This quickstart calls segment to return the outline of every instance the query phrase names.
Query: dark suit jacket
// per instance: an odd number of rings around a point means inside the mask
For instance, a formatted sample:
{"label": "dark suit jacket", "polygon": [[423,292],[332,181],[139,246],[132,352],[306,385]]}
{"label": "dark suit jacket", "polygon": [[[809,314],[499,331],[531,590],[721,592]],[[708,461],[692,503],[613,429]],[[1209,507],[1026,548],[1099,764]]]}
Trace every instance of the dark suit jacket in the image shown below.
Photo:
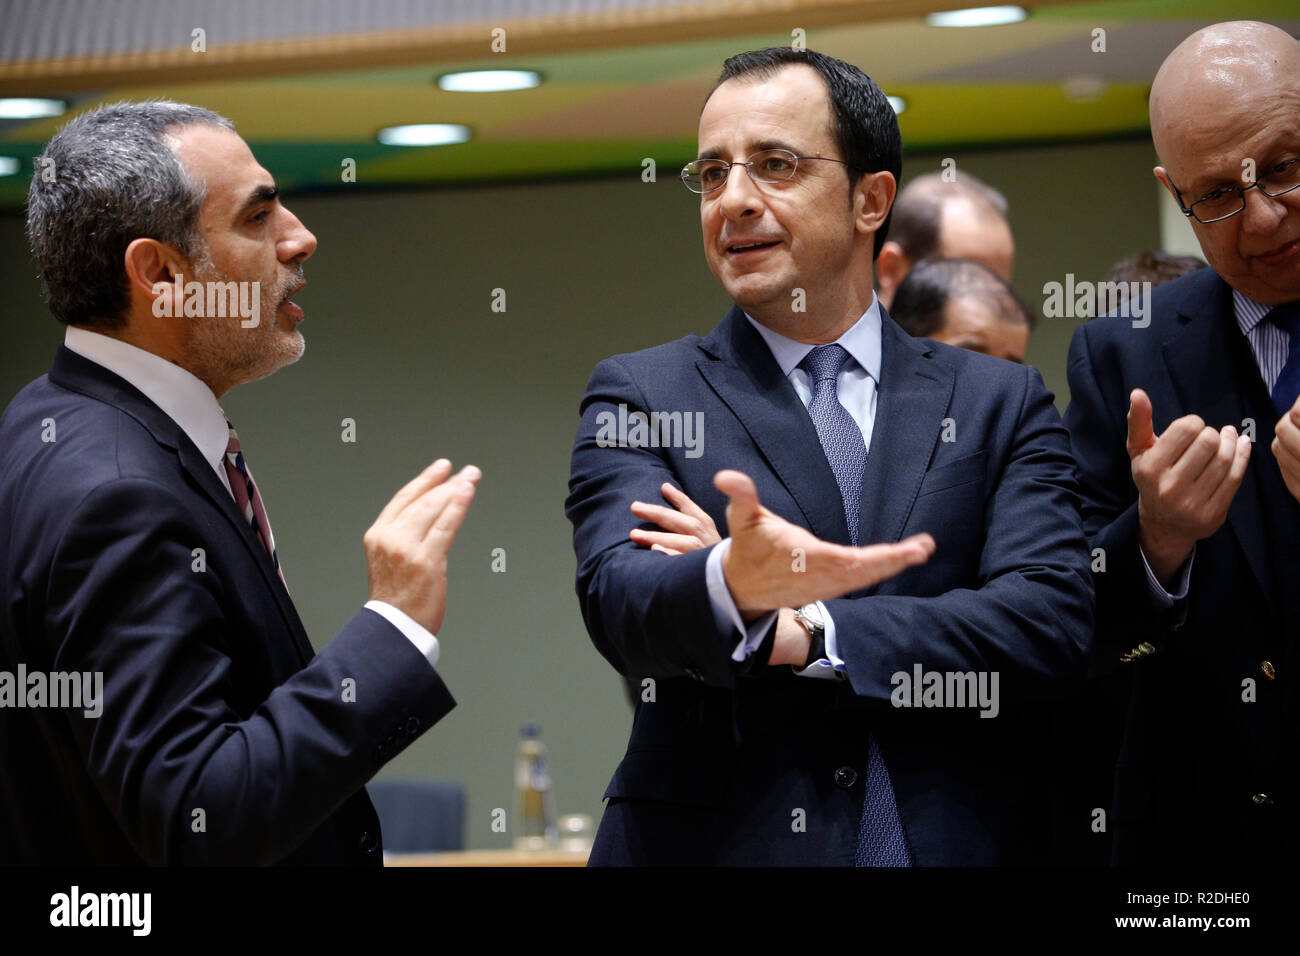
{"label": "dark suit jacket", "polygon": [[[390,758],[455,705],[441,680],[410,641],[378,614],[363,608],[319,655],[314,655],[303,626],[269,559],[216,474],[177,424],[122,378],[62,347],[49,373],[23,389],[0,418],[0,671],[102,672],[105,702],[97,720],[74,710],[2,708],[0,716],[0,862],[59,864],[285,863],[380,864],[380,825],[363,785]],[[344,701],[346,679],[355,681],[355,701]],[[197,570],[195,549],[202,549],[206,570]],[[41,441],[51,419],[55,441]]]}
{"label": "dark suit jacket", "polygon": [[[885,542],[927,530],[938,545],[931,560],[869,590],[825,602],[836,626],[847,682],[796,677],[790,668],[730,661],[738,636],[717,630],[706,588],[707,549],[670,557],[631,544],[632,500],[659,502],[661,482],[673,481],[709,513],[724,536],[726,499],[711,484],[718,469],[736,468],[752,476],[766,508],[832,542],[849,543],[842,498],[810,417],[759,334],[735,307],[712,333],[605,360],[596,367],[583,400],[566,508],[575,529],[578,597],[595,647],[627,678],[653,680],[653,702],[639,699],[628,751],[606,792],[608,803],[591,860],[596,863],[853,864],[862,807],[869,735],[877,737],[889,767],[912,854],[918,864],[992,864],[1026,858],[1032,830],[1034,752],[1027,749],[1032,703],[1078,673],[1089,646],[1092,620],[1092,587],[1066,433],[1036,370],[911,337],[884,316],[878,408],[865,473],[859,542]],[[893,673],[997,671],[1002,713],[992,720],[973,711],[891,707]],[[704,454],[689,458],[685,448],[599,447],[597,416],[622,404],[631,410],[704,412]],[[943,441],[944,420],[951,418],[956,440]]]}
{"label": "dark suit jacket", "polygon": [[[1116,860],[1121,863],[1221,863],[1276,858],[1289,843],[1294,850],[1296,818],[1297,726],[1295,696],[1287,694],[1289,664],[1296,660],[1300,562],[1300,509],[1286,489],[1270,446],[1277,416],[1248,343],[1235,324],[1230,287],[1209,268],[1153,290],[1148,328],[1133,328],[1131,319],[1108,316],[1079,327],[1068,357],[1071,402],[1065,418],[1080,467],[1085,523],[1093,547],[1105,549],[1106,572],[1097,574],[1097,653],[1113,659],[1146,641],[1155,651],[1132,662],[1132,697],[1117,772],[1112,822]],[[1173,610],[1160,611],[1151,600],[1137,540],[1137,493],[1126,448],[1128,395],[1137,386],[1151,397],[1157,436],[1176,418],[1195,413],[1215,428],[1253,420],[1256,437],[1247,473],[1222,528],[1196,546],[1188,598]]]}

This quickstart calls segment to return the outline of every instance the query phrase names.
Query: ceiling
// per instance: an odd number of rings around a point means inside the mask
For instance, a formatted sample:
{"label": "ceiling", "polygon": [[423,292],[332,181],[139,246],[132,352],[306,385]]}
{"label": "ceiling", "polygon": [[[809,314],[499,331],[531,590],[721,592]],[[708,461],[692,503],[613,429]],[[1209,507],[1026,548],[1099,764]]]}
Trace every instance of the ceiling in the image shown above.
{"label": "ceiling", "polygon": [[[647,157],[671,173],[694,154],[698,112],[724,57],[742,50],[790,43],[795,29],[805,30],[807,47],[850,60],[907,104],[899,119],[906,150],[913,152],[1145,135],[1147,86],[1161,60],[1188,32],[1221,19],[1261,18],[1300,34],[1295,0],[1119,0],[1097,3],[1039,2],[1020,24],[950,30],[925,25],[924,13],[963,4],[911,0],[723,0],[685,4],[663,0],[384,0],[285,0],[271,5],[245,0],[211,3],[194,0],[0,0],[0,96],[51,96],[66,99],[74,112],[105,102],[161,96],[195,103],[229,116],[283,188],[301,190],[405,186],[595,175],[640,176]],[[67,116],[33,121],[0,120],[0,154],[21,160],[18,174],[0,177],[0,209],[21,207],[33,158]],[[501,93],[456,93],[439,90],[434,78],[452,69],[535,69],[544,79],[537,89]],[[453,146],[409,148],[379,145],[375,137],[382,126],[429,122],[462,123],[473,129],[471,141]],[[492,27],[504,29],[505,52],[491,52]],[[341,171],[348,159],[355,161],[355,184],[345,182]],[[204,51],[193,50],[195,28],[203,29]]]}

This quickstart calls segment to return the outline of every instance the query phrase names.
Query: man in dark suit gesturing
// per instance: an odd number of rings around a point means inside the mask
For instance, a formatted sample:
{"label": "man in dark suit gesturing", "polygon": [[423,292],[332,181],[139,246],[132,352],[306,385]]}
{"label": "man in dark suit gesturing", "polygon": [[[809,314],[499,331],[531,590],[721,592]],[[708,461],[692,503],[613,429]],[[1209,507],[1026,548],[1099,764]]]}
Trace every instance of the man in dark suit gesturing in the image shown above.
{"label": "man in dark suit gesturing", "polygon": [[[596,648],[640,690],[629,749],[613,778],[591,860],[595,863],[833,864],[890,865],[1009,862],[1027,854],[1024,809],[1035,755],[1020,748],[1029,701],[1075,675],[1089,646],[1092,589],[1066,435],[1037,371],[908,336],[885,315],[872,291],[871,266],[885,233],[899,173],[901,147],[895,115],[879,88],[856,67],[816,53],[777,48],[731,57],[699,120],[699,158],[682,172],[687,187],[698,194],[706,259],[735,305],[713,332],[599,363],[583,400],[566,509],[575,529],[578,597]],[[705,515],[729,536],[711,546],[667,555],[632,538],[632,503],[656,501],[665,482],[684,493],[668,500]]]}
{"label": "man in dark suit gesturing", "polygon": [[1264,23],[1238,22],[1210,26],[1189,37],[1165,59],[1149,96],[1152,132],[1160,162],[1154,172],[1189,218],[1210,267],[1157,288],[1138,318],[1114,314],[1076,330],[1069,357],[1071,402],[1065,418],[1081,470],[1086,528],[1106,565],[1097,576],[1097,650],[1116,665],[1133,668],[1133,694],[1116,772],[1112,826],[1115,861],[1122,863],[1236,863],[1291,860],[1297,845],[1297,766],[1300,750],[1294,693],[1288,691],[1300,619],[1300,361],[1300,47],[1288,33]]}
{"label": "man in dark suit gesturing", "polygon": [[227,120],[191,105],[151,102],[109,106],[75,118],[52,140],[36,164],[28,208],[28,232],[46,283],[52,313],[69,327],[49,373],[24,388],[0,417],[0,704],[0,861],[53,864],[224,863],[380,864],[380,825],[363,785],[382,765],[455,705],[434,666],[445,605],[447,552],[472,500],[478,470],[436,462],[396,494],[364,537],[372,598],[319,655],[314,654],[283,581],[266,508],[218,399],[233,386],[268,375],[302,355],[301,310],[292,300],[317,241],[279,200],[274,183]]}

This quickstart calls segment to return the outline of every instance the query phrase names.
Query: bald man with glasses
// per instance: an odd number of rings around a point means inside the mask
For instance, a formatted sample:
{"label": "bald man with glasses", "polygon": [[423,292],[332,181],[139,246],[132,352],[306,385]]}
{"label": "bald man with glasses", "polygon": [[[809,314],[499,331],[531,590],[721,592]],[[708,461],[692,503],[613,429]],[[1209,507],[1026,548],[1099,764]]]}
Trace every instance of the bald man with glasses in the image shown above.
{"label": "bald man with glasses", "polygon": [[1134,692],[1116,772],[1111,822],[1116,862],[1239,866],[1289,860],[1297,845],[1297,766],[1300,760],[1294,679],[1300,607],[1300,268],[1300,46],[1287,32],[1261,22],[1215,24],[1191,35],[1168,56],[1153,82],[1150,99],[1151,128],[1160,164],[1153,171],[1189,219],[1209,266],[1151,292],[1148,323],[1120,317],[1100,318],[1077,329],[1069,355],[1070,406],[1065,418],[1080,467],[1086,528],[1105,571],[1097,574],[1097,667],[1130,669]]}

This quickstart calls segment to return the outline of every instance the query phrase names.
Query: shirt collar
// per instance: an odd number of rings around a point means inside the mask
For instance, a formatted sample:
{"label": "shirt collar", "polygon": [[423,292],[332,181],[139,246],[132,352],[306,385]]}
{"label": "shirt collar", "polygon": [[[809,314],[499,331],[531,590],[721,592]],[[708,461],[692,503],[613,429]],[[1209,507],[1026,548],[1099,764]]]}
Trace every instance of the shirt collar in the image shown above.
{"label": "shirt collar", "polygon": [[[873,291],[872,303],[855,324],[836,340],[871,377],[879,386],[881,366],[881,320],[879,303]],[[744,312],[746,318],[765,340],[784,375],[788,377],[810,351],[816,346],[791,339],[768,328]]]}
{"label": "shirt collar", "polygon": [[1232,293],[1235,315],[1239,326],[1243,333],[1249,335],[1264,319],[1273,307],[1256,302],[1234,289]]}
{"label": "shirt collar", "polygon": [[63,344],[70,350],[118,375],[141,392],[180,427],[210,464],[222,475],[222,460],[229,442],[229,426],[225,415],[211,389],[193,374],[158,355],[108,336],[82,328],[68,326]]}

